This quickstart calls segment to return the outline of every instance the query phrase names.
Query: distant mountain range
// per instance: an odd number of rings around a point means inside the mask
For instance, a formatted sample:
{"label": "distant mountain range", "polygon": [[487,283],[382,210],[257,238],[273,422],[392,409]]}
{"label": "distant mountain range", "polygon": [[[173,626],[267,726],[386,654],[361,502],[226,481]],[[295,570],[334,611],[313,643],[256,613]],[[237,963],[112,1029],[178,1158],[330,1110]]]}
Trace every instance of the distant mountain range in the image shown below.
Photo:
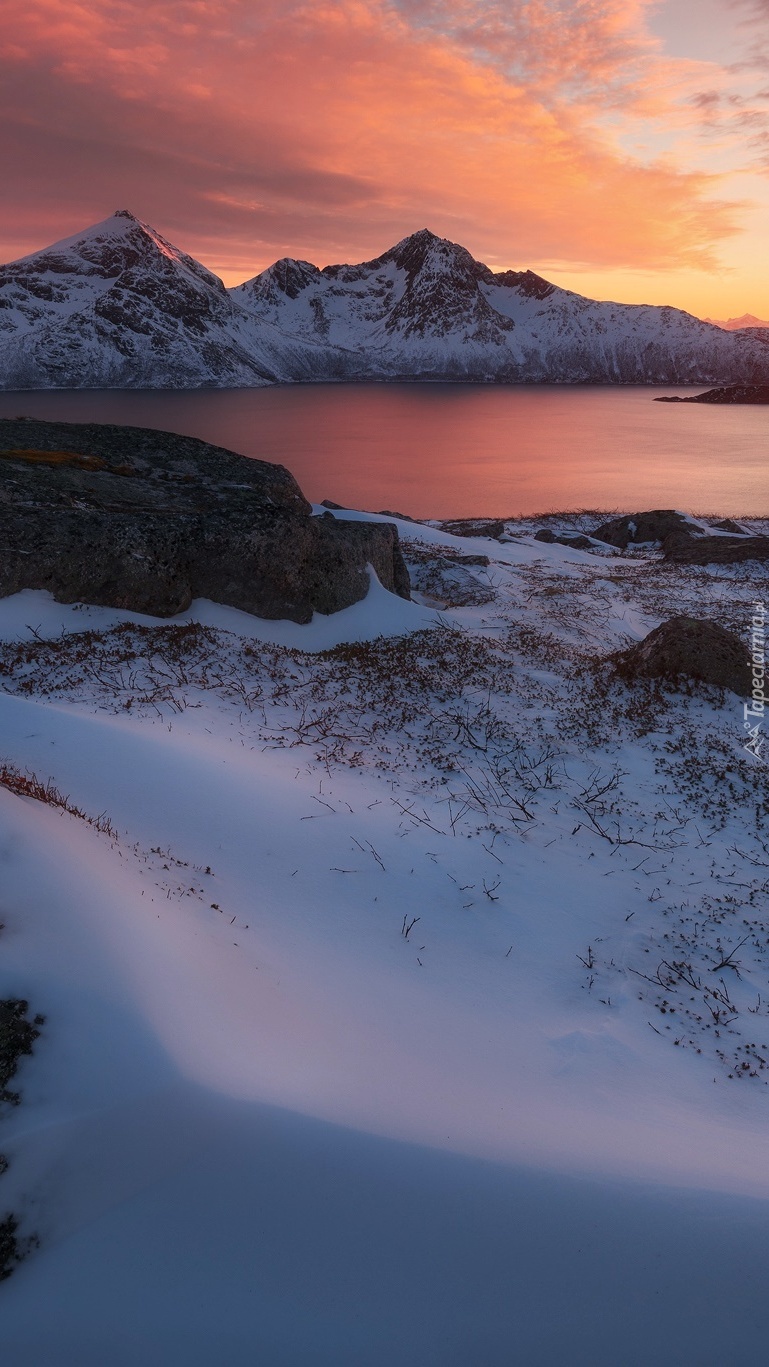
{"label": "distant mountain range", "polygon": [[366,264],[318,267],[286,257],[231,291],[212,273],[125,210],[103,222],[0,269],[0,387],[7,389],[119,387],[176,388],[257,386],[271,383],[349,380],[686,384],[769,383],[769,331],[729,331],[673,308],[597,302],[554,286],[531,271],[494,272],[461,247],[422,229]]}
{"label": "distant mountain range", "polygon": [[727,331],[733,331],[756,328],[769,329],[769,322],[762,320],[751,314],[745,314],[737,318],[731,318],[727,320],[705,319],[705,321]]}

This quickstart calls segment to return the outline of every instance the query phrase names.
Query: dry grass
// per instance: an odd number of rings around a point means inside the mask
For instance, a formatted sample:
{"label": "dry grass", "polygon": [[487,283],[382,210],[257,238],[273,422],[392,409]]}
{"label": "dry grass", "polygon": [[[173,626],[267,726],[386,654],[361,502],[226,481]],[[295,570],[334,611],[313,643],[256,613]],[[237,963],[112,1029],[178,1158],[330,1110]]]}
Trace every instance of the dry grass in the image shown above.
{"label": "dry grass", "polygon": [[115,839],[116,832],[109,818],[104,813],[97,816],[91,816],[71,802],[68,797],[61,794],[50,779],[43,782],[33,773],[29,771],[25,772],[7,761],[0,761],[0,786],[17,796],[32,799],[60,809],[86,822],[97,830]]}
{"label": "dry grass", "polygon": [[[636,900],[617,904],[617,926],[589,951],[586,987],[598,1011],[610,1007],[620,985],[662,1039],[701,1054],[730,1078],[768,1078],[764,990],[769,953],[758,910],[769,889],[767,769],[742,752],[741,713],[729,694],[697,684],[675,688],[658,680],[623,681],[612,667],[612,656],[633,637],[675,613],[708,618],[740,630],[749,619],[758,585],[747,578],[668,569],[647,556],[645,560],[620,557],[567,567],[556,560],[495,569],[495,602],[466,629],[443,625],[403,637],[348,644],[318,654],[255,642],[196,624],[120,628],[0,645],[0,680],[8,691],[152,717],[164,724],[213,700],[218,722],[251,749],[302,747],[308,769],[360,768],[383,780],[383,792],[408,822],[422,822],[446,835],[516,842],[523,839],[546,851],[557,841],[583,859],[606,860],[606,875],[625,868],[622,887]],[[2,785],[90,820],[49,784],[7,766],[0,771]],[[481,896],[496,900],[493,883]]]}

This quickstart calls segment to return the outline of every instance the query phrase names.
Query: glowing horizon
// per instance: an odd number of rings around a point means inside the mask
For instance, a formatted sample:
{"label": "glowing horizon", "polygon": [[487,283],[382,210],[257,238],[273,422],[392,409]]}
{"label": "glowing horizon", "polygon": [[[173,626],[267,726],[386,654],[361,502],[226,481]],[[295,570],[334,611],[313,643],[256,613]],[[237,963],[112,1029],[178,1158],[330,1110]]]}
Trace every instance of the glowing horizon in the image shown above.
{"label": "glowing horizon", "polygon": [[42,247],[126,207],[233,285],[286,255],[324,264],[371,259],[422,226],[461,244],[495,270],[531,268],[557,284],[597,298],[671,305],[720,320],[748,313],[769,318],[769,280],[764,263],[769,211],[769,2],[758,0],[572,0],[559,8],[555,0],[397,0],[308,1],[164,0],[150,7],[139,0],[31,0],[6,18],[0,41],[5,70],[3,176],[17,193],[5,216],[0,251],[5,262]]}

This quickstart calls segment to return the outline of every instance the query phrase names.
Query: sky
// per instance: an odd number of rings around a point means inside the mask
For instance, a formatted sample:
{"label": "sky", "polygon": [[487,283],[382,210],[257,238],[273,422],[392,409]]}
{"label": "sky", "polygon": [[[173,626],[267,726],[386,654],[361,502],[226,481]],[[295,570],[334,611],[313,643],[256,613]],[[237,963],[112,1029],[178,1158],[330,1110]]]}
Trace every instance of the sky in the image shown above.
{"label": "sky", "polygon": [[529,268],[591,297],[673,305],[719,319],[749,313],[769,319],[769,0],[304,0],[6,0],[0,20],[1,185],[0,260],[12,260],[126,207],[234,285],[286,255],[322,264],[370,259],[422,226],[461,244],[494,269]]}

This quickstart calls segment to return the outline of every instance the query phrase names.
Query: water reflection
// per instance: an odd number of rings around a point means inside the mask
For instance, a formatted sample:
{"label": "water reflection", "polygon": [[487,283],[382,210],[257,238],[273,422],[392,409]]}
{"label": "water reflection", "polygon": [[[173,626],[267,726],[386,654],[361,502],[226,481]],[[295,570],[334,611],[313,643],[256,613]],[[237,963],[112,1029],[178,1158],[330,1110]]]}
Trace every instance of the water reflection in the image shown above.
{"label": "water reflection", "polygon": [[371,509],[387,508],[425,517],[528,514],[566,508],[637,509],[663,506],[728,515],[769,515],[769,408],[653,404],[655,394],[693,391],[638,387],[415,385],[290,385],[265,389],[176,392],[73,391],[0,394],[0,417],[23,414],[61,420],[129,423],[185,433],[288,466],[308,496]]}

